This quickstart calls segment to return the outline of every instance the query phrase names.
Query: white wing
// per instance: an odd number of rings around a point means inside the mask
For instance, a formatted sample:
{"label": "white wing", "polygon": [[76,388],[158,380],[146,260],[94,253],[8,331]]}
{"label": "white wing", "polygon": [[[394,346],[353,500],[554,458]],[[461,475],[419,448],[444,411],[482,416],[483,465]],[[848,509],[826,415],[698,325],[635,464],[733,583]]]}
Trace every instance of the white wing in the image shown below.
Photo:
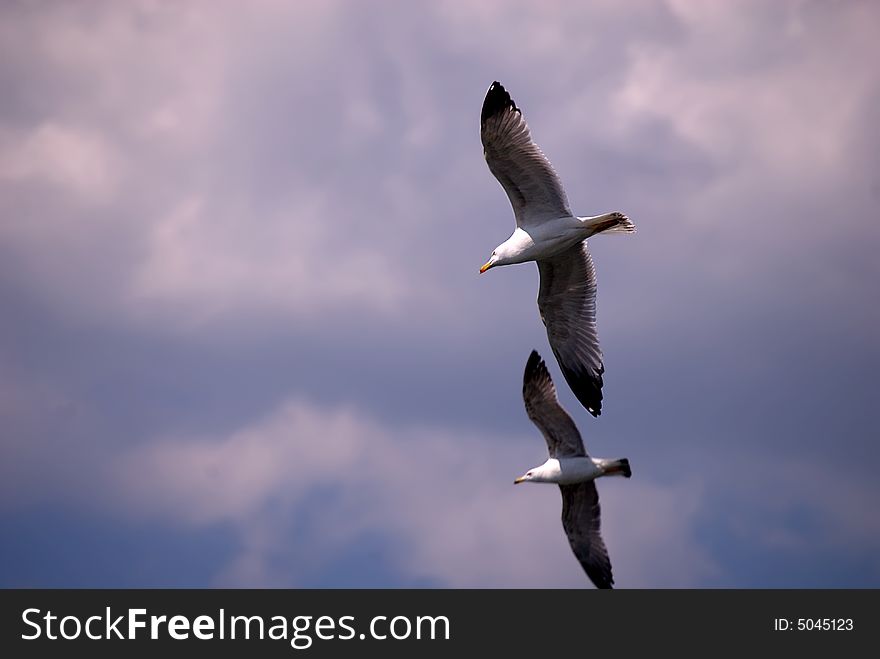
{"label": "white wing", "polygon": [[502,85],[496,81],[489,88],[481,111],[481,139],[487,164],[506,192],[513,208],[517,226],[522,227],[538,224],[546,220],[572,215],[562,184],[548,160],[531,138],[529,129],[520,111]]}
{"label": "white wing", "polygon": [[608,552],[600,533],[600,508],[597,489],[594,480],[574,485],[560,485],[563,503],[562,514],[562,524],[573,552],[588,576],[597,588],[611,588],[614,581]]}
{"label": "white wing", "polygon": [[528,416],[541,432],[546,441],[550,458],[585,456],[587,455],[579,432],[574,422],[558,402],[556,390],[545,364],[537,352],[533,350],[527,362],[524,374],[523,395],[525,406]]}
{"label": "white wing", "polygon": [[540,287],[537,301],[542,320],[546,328],[550,345],[566,380],[579,401],[595,417],[601,413],[602,392],[604,367],[596,327],[596,281],[594,268],[587,244],[583,242],[557,256],[537,262],[540,275]]}

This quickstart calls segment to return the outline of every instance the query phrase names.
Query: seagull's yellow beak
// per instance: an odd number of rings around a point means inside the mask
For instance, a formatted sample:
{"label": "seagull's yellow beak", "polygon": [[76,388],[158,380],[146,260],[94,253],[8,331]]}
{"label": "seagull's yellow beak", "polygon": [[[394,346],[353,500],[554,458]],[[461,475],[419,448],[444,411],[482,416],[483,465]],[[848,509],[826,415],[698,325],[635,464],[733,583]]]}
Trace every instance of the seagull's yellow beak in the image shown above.
{"label": "seagull's yellow beak", "polygon": [[524,477],[519,477],[514,480],[514,484],[519,484],[526,481]]}
{"label": "seagull's yellow beak", "polygon": [[492,267],[492,265],[491,261],[489,261],[480,267],[480,271],[481,275],[483,273]]}

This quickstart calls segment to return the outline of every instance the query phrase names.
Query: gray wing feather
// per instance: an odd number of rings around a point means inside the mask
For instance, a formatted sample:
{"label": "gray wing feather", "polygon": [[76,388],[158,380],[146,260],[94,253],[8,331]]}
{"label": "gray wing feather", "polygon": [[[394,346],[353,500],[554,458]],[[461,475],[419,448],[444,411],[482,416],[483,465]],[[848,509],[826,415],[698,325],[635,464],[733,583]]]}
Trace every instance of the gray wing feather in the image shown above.
{"label": "gray wing feather", "polygon": [[530,419],[540,430],[546,441],[550,458],[585,456],[587,455],[579,432],[574,422],[558,402],[556,390],[545,364],[537,352],[533,350],[526,364],[523,383],[523,396],[526,410]]}
{"label": "gray wing feather", "polygon": [[600,508],[597,489],[593,481],[572,485],[560,485],[563,505],[562,510],[562,524],[573,552],[588,576],[597,588],[611,588],[614,582],[608,552],[600,533]]}
{"label": "gray wing feather", "polygon": [[496,81],[490,87],[485,98],[481,115],[481,139],[484,149],[484,155],[490,170],[506,191],[514,212],[517,226],[525,226],[537,224],[545,220],[572,215],[561,181],[548,160],[531,138],[529,128],[522,115],[502,85]]}
{"label": "gray wing feather", "polygon": [[586,241],[556,256],[537,261],[540,277],[538,304],[542,320],[545,325],[550,345],[566,380],[579,401],[594,416],[598,416],[601,412],[604,365],[596,328],[596,279],[594,267]]}

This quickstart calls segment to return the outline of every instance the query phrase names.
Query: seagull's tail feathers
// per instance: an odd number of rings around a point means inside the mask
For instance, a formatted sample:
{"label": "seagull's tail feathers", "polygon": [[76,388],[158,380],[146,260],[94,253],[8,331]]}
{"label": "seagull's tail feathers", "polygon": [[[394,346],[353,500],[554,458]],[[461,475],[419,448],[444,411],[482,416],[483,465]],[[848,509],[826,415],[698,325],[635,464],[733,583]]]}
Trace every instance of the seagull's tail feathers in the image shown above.
{"label": "seagull's tail feathers", "polygon": [[614,212],[592,217],[579,218],[584,225],[590,230],[588,236],[591,236],[599,233],[610,234],[627,234],[636,232],[635,227],[631,220],[625,215],[619,212]]}
{"label": "seagull's tail feathers", "polygon": [[630,478],[632,474],[628,458],[622,458],[620,459],[603,461],[602,466],[604,471],[603,475],[614,476],[621,476],[626,478]]}

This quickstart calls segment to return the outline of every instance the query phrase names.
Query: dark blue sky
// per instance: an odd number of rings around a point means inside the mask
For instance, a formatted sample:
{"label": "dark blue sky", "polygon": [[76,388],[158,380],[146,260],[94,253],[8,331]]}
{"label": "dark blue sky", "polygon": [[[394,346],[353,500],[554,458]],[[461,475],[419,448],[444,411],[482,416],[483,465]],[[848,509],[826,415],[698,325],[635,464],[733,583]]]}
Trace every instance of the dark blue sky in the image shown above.
{"label": "dark blue sky", "polygon": [[536,308],[537,272],[531,263],[477,274],[477,268],[514,227],[508,201],[482,160],[478,132],[479,106],[492,80],[504,82],[560,175],[577,214],[624,210],[639,228],[635,235],[590,239],[599,279],[598,324],[607,369],[603,415],[594,420],[576,404],[551,358],[549,366],[592,454],[630,457],[634,477],[601,481],[603,527],[619,587],[880,587],[878,380],[880,360],[878,106],[878,10],[871,3],[618,3],[579,7],[566,3],[333,3],[258,5],[7,5],[0,14],[0,294],[0,586],[587,586],[561,530],[556,487],[512,487],[513,478],[545,458],[545,444],[522,410],[521,369],[532,347],[551,357]]}

